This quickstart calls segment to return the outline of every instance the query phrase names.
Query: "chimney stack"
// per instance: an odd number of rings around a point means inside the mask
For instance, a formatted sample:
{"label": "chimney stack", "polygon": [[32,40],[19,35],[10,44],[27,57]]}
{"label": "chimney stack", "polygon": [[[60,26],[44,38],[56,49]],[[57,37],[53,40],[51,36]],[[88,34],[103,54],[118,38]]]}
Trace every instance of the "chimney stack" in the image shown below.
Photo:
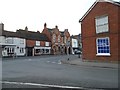
{"label": "chimney stack", "polygon": [[0,23],[0,34],[1,36],[4,29],[4,24],[2,23]]}
{"label": "chimney stack", "polygon": [[26,31],[28,31],[28,27],[26,25],[25,30]]}
{"label": "chimney stack", "polygon": [[55,28],[58,29],[58,26],[56,24]]}
{"label": "chimney stack", "polygon": [[45,22],[44,27],[44,29],[47,28],[47,24]]}

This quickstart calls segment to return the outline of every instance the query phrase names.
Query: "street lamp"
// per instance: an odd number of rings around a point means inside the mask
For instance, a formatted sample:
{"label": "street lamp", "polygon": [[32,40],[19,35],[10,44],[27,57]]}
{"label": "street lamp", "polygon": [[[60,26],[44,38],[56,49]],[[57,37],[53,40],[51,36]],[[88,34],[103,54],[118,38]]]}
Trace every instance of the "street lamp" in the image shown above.
{"label": "street lamp", "polygon": [[67,60],[69,60],[69,53],[70,41],[67,41],[66,46],[67,44],[67,58],[68,56]]}

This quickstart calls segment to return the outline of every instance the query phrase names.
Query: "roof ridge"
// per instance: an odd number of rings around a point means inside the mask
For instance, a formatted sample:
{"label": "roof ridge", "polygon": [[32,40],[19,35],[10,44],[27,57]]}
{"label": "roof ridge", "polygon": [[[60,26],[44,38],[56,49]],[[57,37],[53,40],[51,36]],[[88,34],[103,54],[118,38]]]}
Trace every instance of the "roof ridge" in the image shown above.
{"label": "roof ridge", "polygon": [[107,2],[120,6],[119,2],[120,4],[120,2],[115,1],[111,0],[96,0],[87,11],[79,21],[80,23],[87,15],[94,7],[98,2]]}

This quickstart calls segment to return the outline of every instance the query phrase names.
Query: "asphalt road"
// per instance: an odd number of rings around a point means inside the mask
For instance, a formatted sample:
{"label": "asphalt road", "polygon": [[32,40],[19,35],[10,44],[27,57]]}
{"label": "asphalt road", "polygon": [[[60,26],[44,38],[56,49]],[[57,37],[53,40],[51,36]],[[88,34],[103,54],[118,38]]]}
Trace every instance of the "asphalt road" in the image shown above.
{"label": "asphalt road", "polygon": [[[117,88],[118,86],[118,70],[116,69],[106,68],[90,67],[71,65],[66,64],[62,64],[61,65],[60,60],[67,59],[67,55],[55,56],[49,55],[51,56],[47,56],[27,57],[23,57],[15,59],[4,59],[2,62],[2,78],[3,82],[2,87],[4,88],[55,88],[65,88],[84,89],[94,89],[113,88]],[[70,59],[74,59],[78,58],[78,56],[74,56],[72,55],[71,54]],[[53,90],[55,89],[51,89]]]}

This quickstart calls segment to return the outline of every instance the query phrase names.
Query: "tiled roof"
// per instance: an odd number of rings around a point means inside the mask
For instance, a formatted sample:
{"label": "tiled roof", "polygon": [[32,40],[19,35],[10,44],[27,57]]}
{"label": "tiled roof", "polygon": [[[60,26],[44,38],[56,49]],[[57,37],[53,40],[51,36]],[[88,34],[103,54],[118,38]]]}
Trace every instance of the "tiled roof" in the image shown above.
{"label": "tiled roof", "polygon": [[15,32],[14,32],[3,30],[2,35],[6,37],[16,37],[23,38],[31,40],[35,40],[44,41],[48,41],[48,39],[46,35],[42,33],[38,32],[27,31],[20,29],[18,30]]}
{"label": "tiled roof", "polygon": [[35,40],[44,41],[48,41],[48,39],[46,35],[42,33],[38,32],[28,31],[22,30],[18,30],[16,31],[19,35],[19,37],[24,38],[31,40]]}
{"label": "tiled roof", "polygon": [[17,37],[18,36],[17,33],[9,31],[3,30],[2,33],[3,36],[10,37]]}

